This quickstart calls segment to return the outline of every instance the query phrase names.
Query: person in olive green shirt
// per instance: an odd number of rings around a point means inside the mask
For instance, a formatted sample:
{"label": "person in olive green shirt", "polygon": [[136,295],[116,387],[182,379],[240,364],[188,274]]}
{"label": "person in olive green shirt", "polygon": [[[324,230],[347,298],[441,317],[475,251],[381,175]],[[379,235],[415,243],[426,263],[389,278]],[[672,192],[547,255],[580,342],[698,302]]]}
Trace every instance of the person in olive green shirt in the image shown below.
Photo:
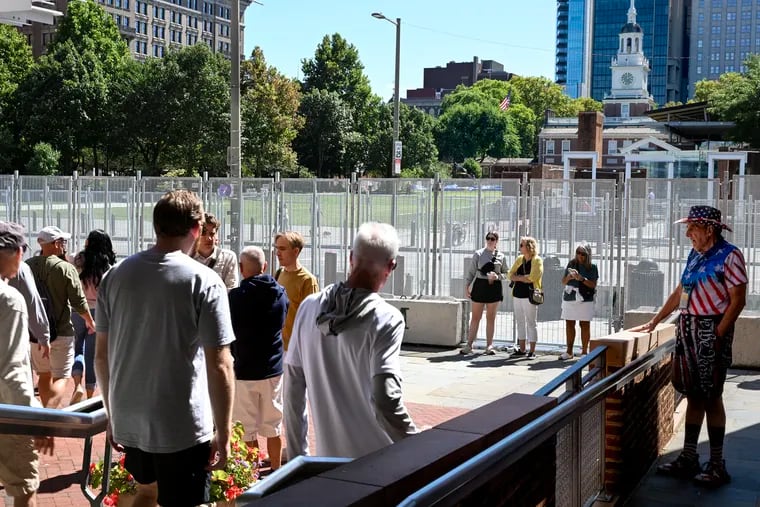
{"label": "person in olive green shirt", "polygon": [[277,282],[284,287],[290,303],[283,328],[282,334],[284,348],[287,352],[297,311],[301,303],[306,297],[319,291],[318,281],[315,276],[299,263],[298,257],[304,246],[304,238],[297,231],[279,232],[275,237],[275,248],[280,267],[274,276]]}
{"label": "person in olive green shirt", "polygon": [[67,242],[71,235],[54,226],[48,226],[39,231],[37,239],[41,249],[41,255],[30,258],[27,262],[36,278],[46,286],[50,294],[57,335],[56,340],[51,340],[49,357],[45,357],[37,347],[32,347],[32,364],[39,377],[38,385],[40,398],[44,406],[50,408],[60,408],[63,394],[74,363],[74,330],[71,320],[72,309],[84,319],[89,332],[94,332],[95,327],[76,268],[65,260]]}

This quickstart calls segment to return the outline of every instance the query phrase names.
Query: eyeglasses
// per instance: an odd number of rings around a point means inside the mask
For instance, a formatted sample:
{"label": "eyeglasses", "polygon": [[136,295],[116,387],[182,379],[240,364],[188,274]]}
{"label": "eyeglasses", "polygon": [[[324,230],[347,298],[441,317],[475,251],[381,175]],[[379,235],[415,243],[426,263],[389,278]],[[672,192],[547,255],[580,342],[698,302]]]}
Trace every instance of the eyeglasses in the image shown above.
{"label": "eyeglasses", "polygon": [[486,239],[488,241],[497,241],[497,238],[492,236],[487,236]]}

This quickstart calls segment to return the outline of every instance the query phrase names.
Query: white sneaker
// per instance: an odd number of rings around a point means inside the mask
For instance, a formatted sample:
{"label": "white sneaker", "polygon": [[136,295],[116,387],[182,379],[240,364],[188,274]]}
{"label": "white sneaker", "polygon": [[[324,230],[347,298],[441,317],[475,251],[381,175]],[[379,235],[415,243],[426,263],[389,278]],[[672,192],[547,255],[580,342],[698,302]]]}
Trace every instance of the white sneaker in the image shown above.
{"label": "white sneaker", "polygon": [[493,346],[487,346],[487,347],[485,351],[485,355],[495,355],[495,350]]}
{"label": "white sneaker", "polygon": [[464,347],[460,349],[459,353],[463,355],[467,355],[472,353],[472,347],[469,345],[465,345]]}
{"label": "white sneaker", "polygon": [[566,351],[559,356],[559,359],[563,360],[567,360],[572,358],[573,356],[572,354],[568,354]]}

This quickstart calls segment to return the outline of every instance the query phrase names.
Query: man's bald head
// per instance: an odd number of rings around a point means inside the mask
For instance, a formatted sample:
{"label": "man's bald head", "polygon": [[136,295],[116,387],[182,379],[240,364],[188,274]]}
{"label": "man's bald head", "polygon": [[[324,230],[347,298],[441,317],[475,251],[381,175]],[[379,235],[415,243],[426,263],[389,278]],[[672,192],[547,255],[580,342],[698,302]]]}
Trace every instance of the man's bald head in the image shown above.
{"label": "man's bald head", "polygon": [[239,257],[241,274],[243,278],[247,278],[259,275],[265,272],[267,265],[265,255],[262,249],[256,246],[246,246],[241,252]]}

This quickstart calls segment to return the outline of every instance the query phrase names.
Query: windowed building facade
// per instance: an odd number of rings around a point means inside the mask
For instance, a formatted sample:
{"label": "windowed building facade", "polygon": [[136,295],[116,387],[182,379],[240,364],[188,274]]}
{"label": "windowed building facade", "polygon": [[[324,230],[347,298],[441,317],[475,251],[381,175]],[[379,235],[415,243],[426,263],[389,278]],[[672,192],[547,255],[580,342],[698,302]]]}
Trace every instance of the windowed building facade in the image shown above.
{"label": "windowed building facade", "polygon": [[[114,20],[127,43],[132,54],[137,60],[143,60],[148,57],[163,57],[170,49],[202,43],[206,44],[215,52],[221,53],[229,59],[231,48],[231,6],[229,0],[96,0]],[[21,28],[22,33],[26,34],[35,56],[39,56],[45,52],[48,44],[53,40],[56,25],[42,25],[33,22],[31,26]],[[70,0],[55,0],[56,9],[64,12]],[[250,4],[250,0],[240,0],[240,15],[242,20],[245,9]],[[243,27],[241,21],[240,49],[243,55]]]}
{"label": "windowed building facade", "polygon": [[744,62],[750,54],[760,53],[760,0],[693,0],[693,9],[690,25],[690,52],[691,56],[688,77],[688,94],[693,97],[696,83],[703,79],[715,80],[725,72],[745,72]]}

